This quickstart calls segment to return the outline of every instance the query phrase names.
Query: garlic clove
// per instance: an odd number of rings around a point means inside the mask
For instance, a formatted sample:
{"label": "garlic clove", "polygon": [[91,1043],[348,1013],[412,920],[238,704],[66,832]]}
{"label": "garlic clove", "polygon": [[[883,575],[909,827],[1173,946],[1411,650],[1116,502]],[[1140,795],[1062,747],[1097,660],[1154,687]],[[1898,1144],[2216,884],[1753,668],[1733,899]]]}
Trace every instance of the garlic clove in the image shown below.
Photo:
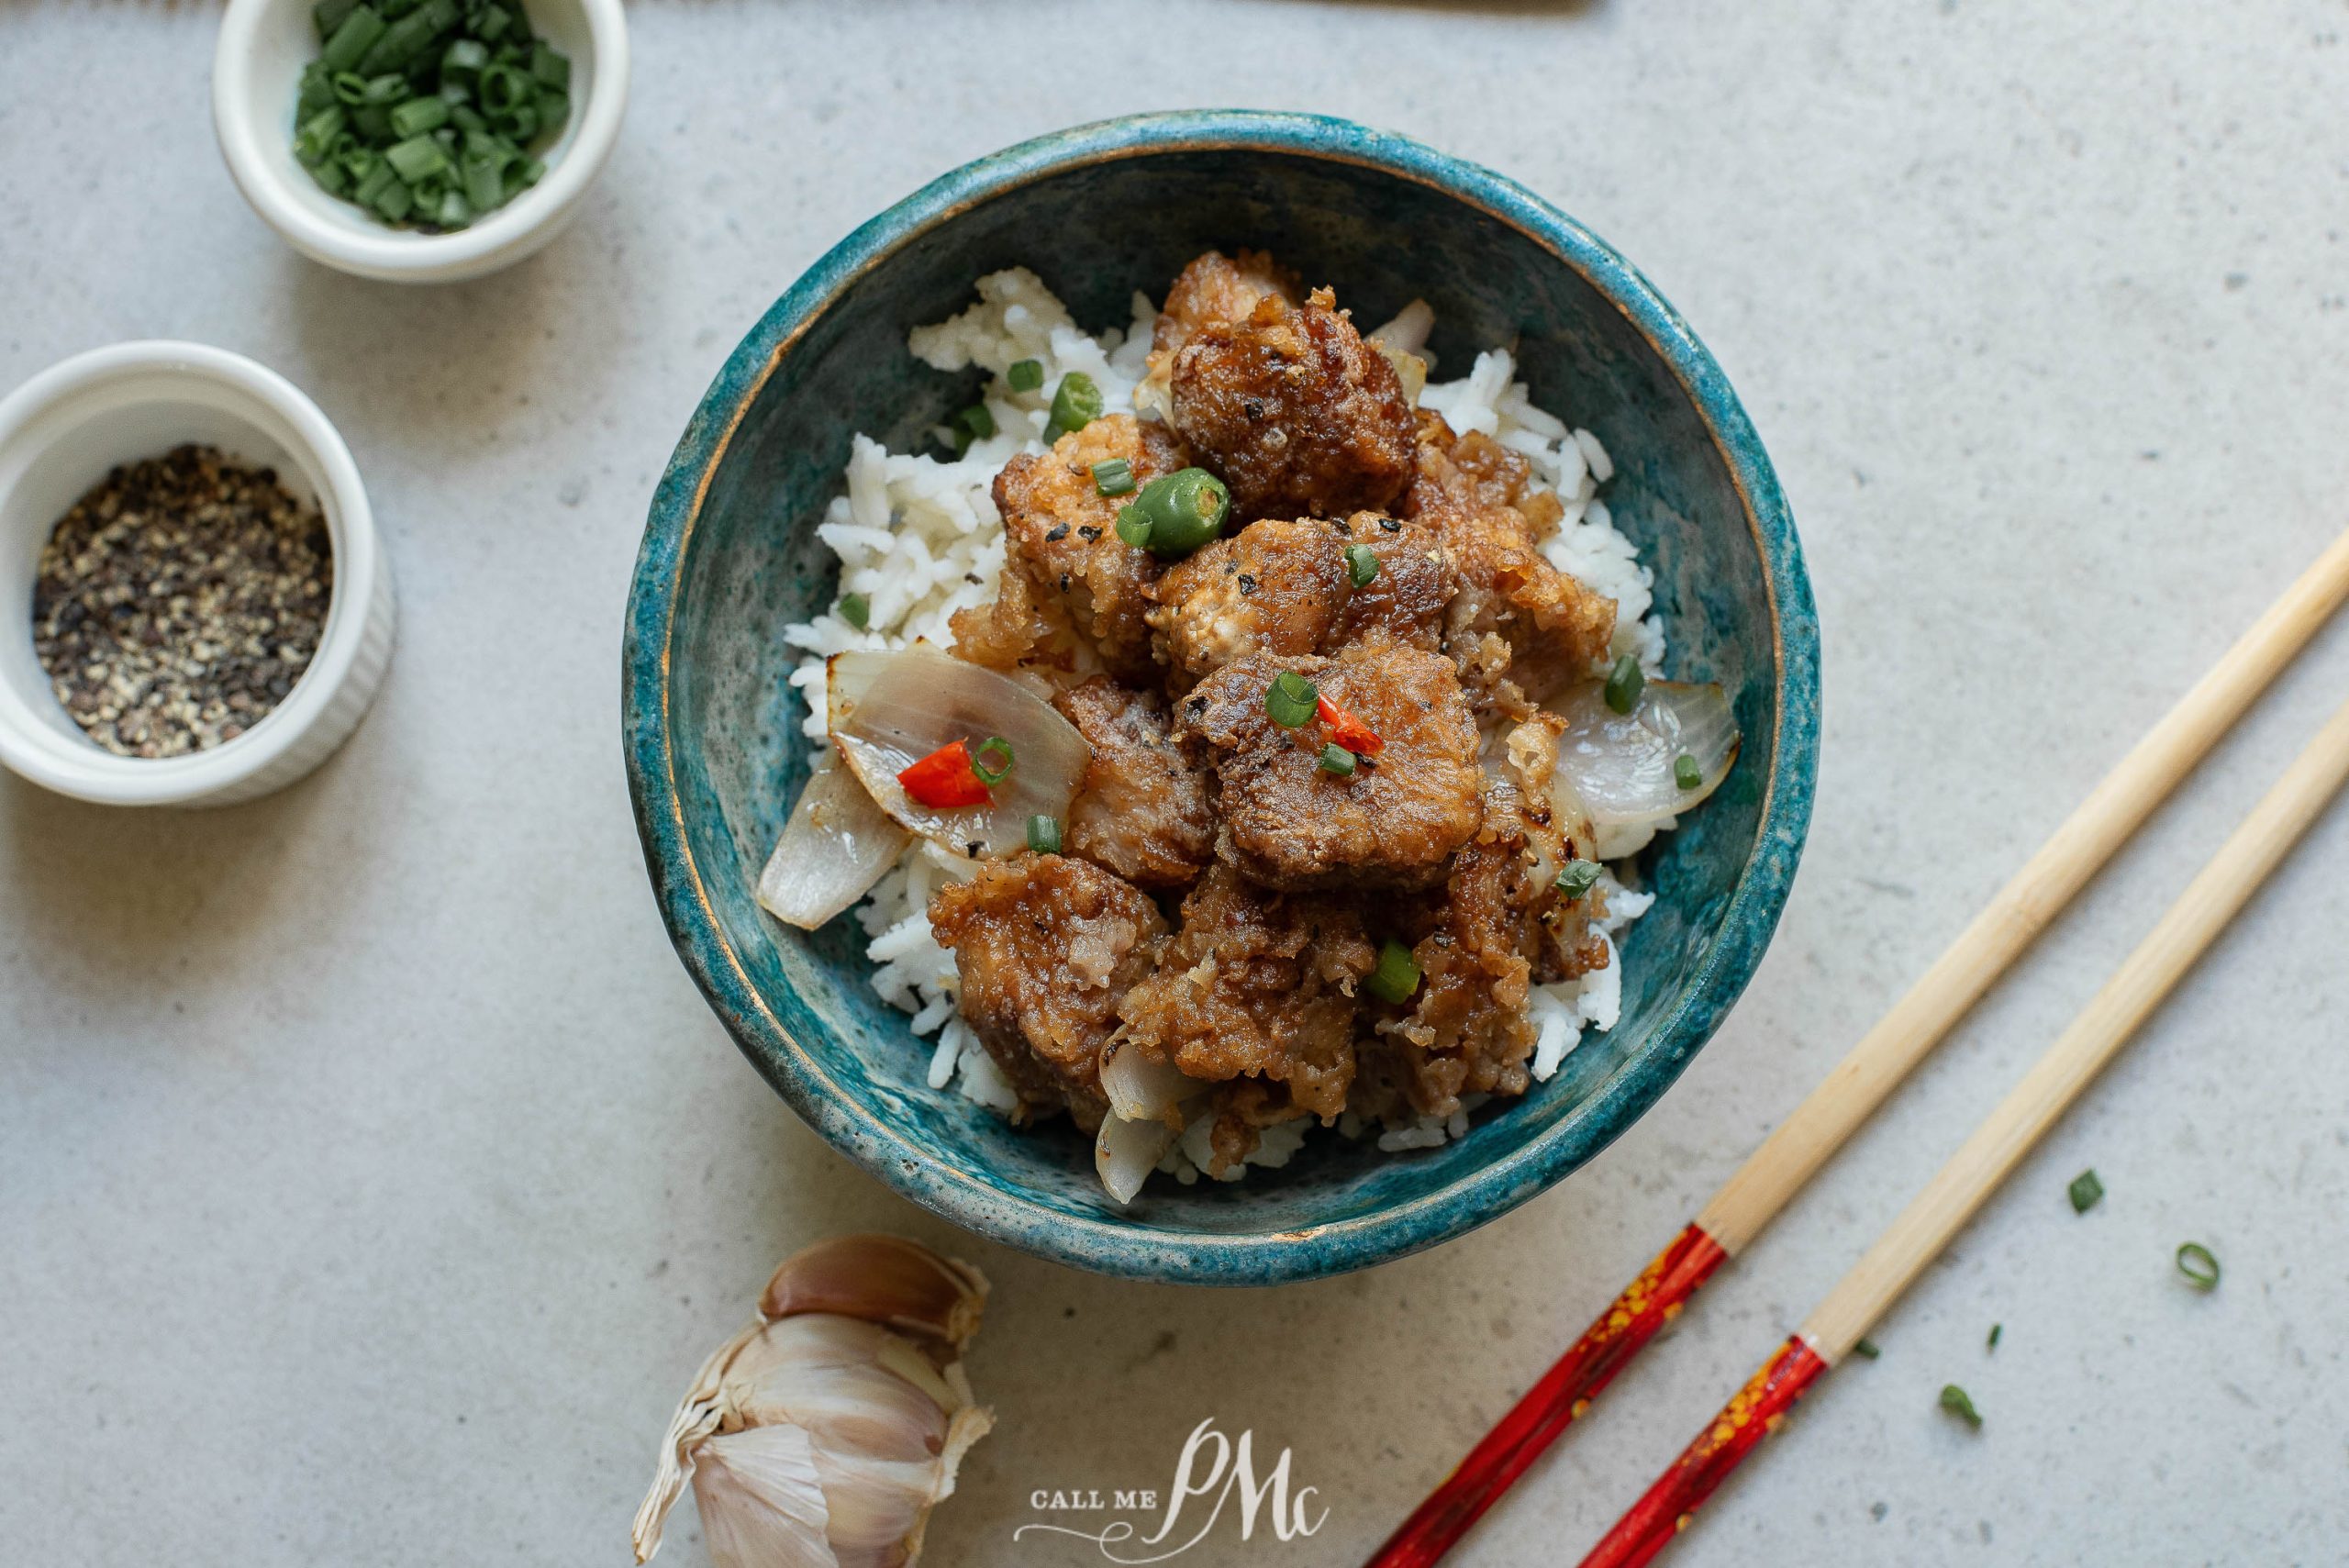
{"label": "garlic clove", "polygon": [[951,1412],[935,1396],[952,1392],[932,1370],[930,1387],[916,1383],[883,1361],[892,1343],[910,1352],[910,1344],[876,1325],[826,1315],[809,1315],[770,1324],[742,1350],[728,1371],[725,1429],[782,1422],[801,1426],[818,1444],[927,1463],[941,1450]]}
{"label": "garlic clove", "polygon": [[893,1236],[868,1234],[836,1238],[817,1243],[786,1259],[772,1278],[760,1305],[763,1316],[774,1320],[806,1313],[829,1313],[885,1324],[903,1331],[933,1337],[960,1351],[976,1332],[989,1286],[976,1269],[944,1257],[913,1241]]}
{"label": "garlic clove", "polygon": [[711,1438],[698,1446],[693,1484],[709,1554],[716,1562],[748,1568],[845,1568],[827,1538],[832,1520],[810,1438],[798,1428],[781,1424]]}

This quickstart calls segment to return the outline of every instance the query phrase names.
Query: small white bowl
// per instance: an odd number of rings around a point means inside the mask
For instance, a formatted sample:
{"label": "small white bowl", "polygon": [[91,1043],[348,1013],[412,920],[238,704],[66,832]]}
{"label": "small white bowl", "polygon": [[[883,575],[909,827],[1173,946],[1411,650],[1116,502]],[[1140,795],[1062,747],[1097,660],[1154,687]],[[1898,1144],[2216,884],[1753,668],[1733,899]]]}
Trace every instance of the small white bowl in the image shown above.
{"label": "small white bowl", "polygon": [[[358,472],[342,439],[314,403],[279,374],[229,351],[182,341],[137,341],[93,350],[49,368],[0,402],[0,762],[29,780],[68,795],[108,805],[216,806],[252,798],[298,780],[321,763],[354,729],[381,685],[393,645],[393,588]],[[319,648],[286,697],[248,731],[208,751],[166,759],[122,758],[87,739],[55,699],[32,642],[31,608],[39,554],[56,522],[115,466],[161,455],[183,443],[208,444],[250,462],[273,467],[290,494],[318,506],[329,536],[335,576]]]}
{"label": "small white bowl", "polygon": [[451,233],[428,234],[387,227],[362,209],[322,190],[293,154],[294,120],[301,72],[319,53],[311,0],[229,0],[217,44],[212,82],[215,129],[231,175],[252,207],[297,250],[327,265],[361,276],[394,282],[442,283],[479,277],[529,256],[551,240],[569,223],[617,141],[627,95],[628,47],[620,0],[523,0],[531,28],[570,57],[572,113],[558,140],[537,153],[548,168],[541,180],[474,225]]}

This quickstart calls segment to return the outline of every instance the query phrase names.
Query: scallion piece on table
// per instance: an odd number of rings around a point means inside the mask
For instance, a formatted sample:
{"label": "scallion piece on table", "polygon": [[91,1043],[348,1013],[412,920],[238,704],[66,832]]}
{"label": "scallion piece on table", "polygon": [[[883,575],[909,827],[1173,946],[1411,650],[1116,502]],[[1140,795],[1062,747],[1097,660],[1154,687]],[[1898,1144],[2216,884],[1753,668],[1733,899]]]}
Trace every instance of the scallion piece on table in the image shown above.
{"label": "scallion piece on table", "polygon": [[1314,717],[1318,710],[1319,692],[1314,684],[1294,672],[1284,671],[1277,674],[1268,684],[1265,700],[1266,712],[1274,722],[1286,728],[1298,728]]}
{"label": "scallion piece on table", "polygon": [[1009,388],[1016,392],[1028,392],[1040,389],[1045,374],[1041,362],[1035,359],[1024,359],[1010,363],[1006,373],[1006,380]]}
{"label": "scallion piece on table", "polygon": [[1127,495],[1137,489],[1129,462],[1124,459],[1109,459],[1092,465],[1091,472],[1097,495],[1108,497]]}
{"label": "scallion piece on table", "polygon": [[1597,862],[1575,858],[1568,862],[1557,876],[1554,886],[1561,895],[1570,900],[1580,899],[1588,894],[1597,884],[1602,869]]}
{"label": "scallion piece on table", "polygon": [[1983,1426],[1983,1418],[1976,1410],[1965,1391],[1958,1385],[1951,1384],[1944,1385],[1939,1396],[1940,1407],[1966,1422],[1970,1429],[1978,1430]]}
{"label": "scallion piece on table", "polygon": [[1675,759],[1674,776],[1676,786],[1685,792],[1698,789],[1703,784],[1703,770],[1692,754],[1683,753]]}
{"label": "scallion piece on table", "polygon": [[991,788],[1003,783],[1012,773],[1015,763],[1015,756],[1011,743],[1000,737],[990,737],[972,749],[970,765],[972,773],[985,784]]}
{"label": "scallion piece on table", "polygon": [[837,608],[841,619],[859,630],[868,630],[870,622],[870,602],[865,595],[855,593],[842,595],[838,602]]}
{"label": "scallion piece on table", "polygon": [[1397,940],[1389,939],[1383,943],[1376,967],[1366,982],[1367,987],[1375,996],[1392,1005],[1406,1002],[1418,989],[1423,975],[1409,949]]}
{"label": "scallion piece on table", "polygon": [[1367,587],[1376,577],[1380,568],[1379,557],[1367,546],[1357,542],[1345,547],[1342,552],[1352,585],[1356,588]]}
{"label": "scallion piece on table", "polygon": [[1325,744],[1319,755],[1318,766],[1321,772],[1341,777],[1352,776],[1357,769],[1357,761],[1353,754],[1332,740]]}
{"label": "scallion piece on table", "polygon": [[1040,814],[1030,817],[1027,828],[1027,842],[1030,849],[1038,854],[1059,854],[1062,849],[1062,833],[1058,819],[1050,815]]}
{"label": "scallion piece on table", "polygon": [[2189,1242],[2181,1245],[2176,1251],[2176,1267],[2198,1289],[2207,1292],[2215,1288],[2220,1282],[2221,1269],[2217,1259],[2208,1248],[2197,1242]]}
{"label": "scallion piece on table", "polygon": [[1081,372],[1070,372],[1064,375],[1053,396],[1046,434],[1047,440],[1057,439],[1057,434],[1079,430],[1101,416],[1105,406],[1104,398],[1097,385],[1089,375]]}
{"label": "scallion piece on table", "polygon": [[2002,1323],[1994,1323],[1988,1332],[1986,1343],[1986,1351],[1995,1351],[2001,1338],[2003,1327]]}
{"label": "scallion piece on table", "polygon": [[2071,1204],[2076,1213],[2084,1214],[2097,1204],[2104,1195],[2104,1189],[2093,1168],[2084,1171],[2070,1183],[2067,1190]]}
{"label": "scallion piece on table", "polygon": [[1626,653],[1616,661],[1604,684],[1603,695],[1607,706],[1617,714],[1627,715],[1633,710],[1644,687],[1644,676],[1635,657]]}
{"label": "scallion piece on table", "polygon": [[1863,1338],[1854,1342],[1853,1349],[1854,1353],[1872,1361],[1878,1359],[1881,1353],[1880,1349],[1870,1339]]}

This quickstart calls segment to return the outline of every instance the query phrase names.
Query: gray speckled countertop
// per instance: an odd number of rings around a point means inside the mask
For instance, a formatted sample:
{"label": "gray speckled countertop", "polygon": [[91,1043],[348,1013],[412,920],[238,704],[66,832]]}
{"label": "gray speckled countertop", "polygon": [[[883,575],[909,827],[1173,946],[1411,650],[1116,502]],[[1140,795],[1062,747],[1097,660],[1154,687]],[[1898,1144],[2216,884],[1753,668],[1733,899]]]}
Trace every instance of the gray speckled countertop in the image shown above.
{"label": "gray speckled countertop", "polygon": [[[1012,1540],[1037,1489],[1162,1485],[1196,1421],[1252,1428],[1331,1509],[1311,1540],[1239,1542],[1227,1526],[1181,1562],[1356,1562],[1895,995],[2119,754],[2349,518],[2349,17],[2337,3],[1650,5],[949,4],[651,0],[630,8],[638,72],[625,139],[576,229],[540,258],[476,285],[414,292],[351,281],[295,258],[242,206],[211,145],[206,83],[216,11],[201,4],[18,0],[0,15],[0,386],[108,339],[182,335],[253,353],[315,395],[353,446],[402,589],[400,648],[378,707],[345,752],[283,796],[211,815],[125,815],[0,782],[0,1558],[32,1566],[617,1563],[672,1400],[785,1251],[826,1231],[903,1228],[972,1256],[999,1287],[971,1370],[1002,1418],[932,1529],[941,1564],[1097,1562],[1065,1537]],[[1062,1271],[952,1235],[836,1158],[754,1079],[673,960],[644,885],[618,755],[618,628],[644,503],[680,427],[729,344],[807,261],[880,205],[962,160],[1052,126],[1195,102],[1330,109],[1397,128],[1520,178],[1610,238],[1680,306],[1728,369],[1774,451],[1809,548],[1826,643],[1826,739],[1809,853],[1773,951],[1725,1030],[1655,1110],[1577,1178],[1465,1240],[1364,1275],[1264,1294],[1136,1287]],[[2333,1562],[2349,1533],[2349,1264],[2332,1251],[2349,1200],[2349,809],[2341,810],[1920,1286],[1684,1539],[1676,1563]],[[2332,628],[1936,1060],[1474,1537],[1467,1564],[1567,1562],[1626,1505],[2072,1013],[2349,685],[2349,623]],[[2182,1287],[2170,1252],[2197,1238],[2226,1263],[2215,1296]],[[1970,1434],[1933,1407],[1944,1381],[1968,1386],[1987,1423]],[[2064,1185],[2092,1163],[2110,1195],[2075,1218]],[[703,1561],[689,1512],[664,1561]]]}

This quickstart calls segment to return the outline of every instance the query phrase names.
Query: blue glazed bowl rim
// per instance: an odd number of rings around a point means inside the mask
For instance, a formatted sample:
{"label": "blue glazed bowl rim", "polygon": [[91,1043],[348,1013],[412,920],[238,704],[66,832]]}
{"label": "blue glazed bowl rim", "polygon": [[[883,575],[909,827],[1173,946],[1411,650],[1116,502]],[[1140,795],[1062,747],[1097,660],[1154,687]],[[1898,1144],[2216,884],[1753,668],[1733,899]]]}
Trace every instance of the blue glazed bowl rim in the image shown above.
{"label": "blue glazed bowl rim", "polygon": [[[984,157],[940,177],[866,223],[827,252],[782,295],[728,358],[691,419],[654,494],[631,589],[623,651],[623,723],[630,796],[655,893],[680,957],[754,1068],[829,1142],[904,1195],[985,1237],[1057,1262],[1130,1278],[1217,1284],[1265,1284],[1319,1277],[1373,1265],[1448,1240],[1508,1211],[1585,1163],[1646,1111],[1681,1073],[1745,987],[1777,922],[1807,832],[1813,791],[1819,704],[1818,638],[1811,592],[1791,516],[1760,439],[1718,364],[1671,305],[1624,258],[1574,219],[1516,182],[1403,137],[1330,117],[1239,109],[1146,114],[1068,128]],[[1198,150],[1269,152],[1367,167],[1443,192],[1527,237],[1591,284],[1668,365],[1698,411],[1731,478],[1766,573],[1776,662],[1777,732],[1755,840],[1712,943],[1650,1040],[1587,1099],[1534,1140],[1442,1187],[1367,1214],[1290,1230],[1241,1234],[1192,1231],[1051,1209],[938,1162],[928,1149],[842,1090],[766,1006],[717,918],[685,828],[669,726],[670,654],[685,553],[710,483],[744,414],[785,352],[870,270],[917,237],[1016,187],[1078,166]]]}

